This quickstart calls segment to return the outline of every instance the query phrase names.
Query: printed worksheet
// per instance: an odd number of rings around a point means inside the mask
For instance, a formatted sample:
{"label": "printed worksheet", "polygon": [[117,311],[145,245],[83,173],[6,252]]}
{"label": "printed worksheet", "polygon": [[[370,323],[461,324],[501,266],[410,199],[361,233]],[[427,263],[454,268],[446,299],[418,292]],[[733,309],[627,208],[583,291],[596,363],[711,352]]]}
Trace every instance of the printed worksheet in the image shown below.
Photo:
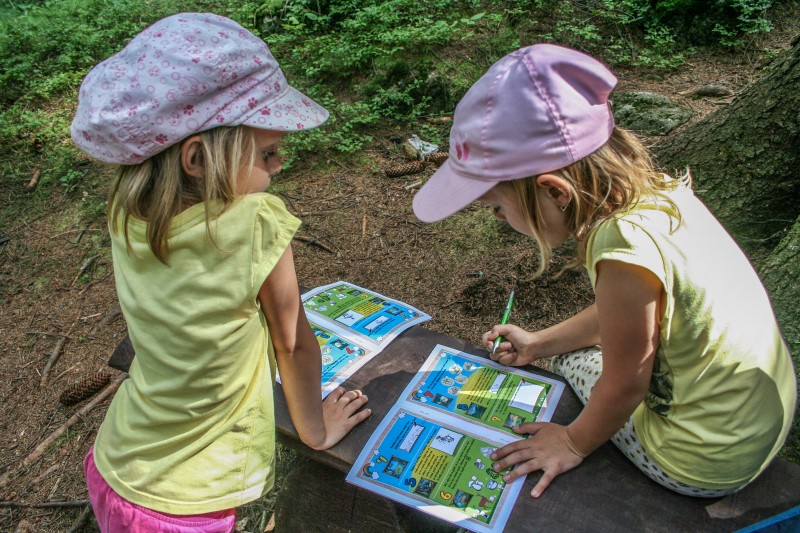
{"label": "printed worksheet", "polygon": [[512,428],[523,423],[550,420],[565,387],[562,382],[518,369],[501,365],[489,359],[475,356],[438,344],[426,360],[421,369],[405,390],[402,398],[407,401],[425,404],[434,409],[450,413],[484,425],[514,434]]}
{"label": "printed worksheet", "polygon": [[496,449],[522,438],[510,429],[514,426],[531,421],[549,421],[565,387],[564,383],[539,375],[509,367],[438,344],[370,439],[347,476],[349,482],[476,532],[501,532],[525,479],[521,478],[507,485],[502,480],[503,472],[494,472],[490,455]]}
{"label": "printed worksheet", "polygon": [[377,352],[347,339],[344,332],[336,332],[334,328],[330,326],[326,328],[317,324],[310,319],[310,326],[320,346],[322,365],[322,390],[324,398],[362,366]]}
{"label": "printed worksheet", "polygon": [[310,290],[302,296],[303,304],[310,321],[322,325],[328,325],[342,329],[348,338],[359,344],[378,351],[383,348],[398,335],[410,327],[430,319],[429,315],[409,305],[347,282],[341,281]]}
{"label": "printed worksheet", "polygon": [[491,452],[518,439],[504,433],[464,422],[452,416],[432,411],[420,405],[404,405],[394,405],[360,455],[347,477],[347,481],[475,532],[498,532],[502,530],[524,482],[524,476],[507,485],[501,477],[508,471],[496,472],[492,469]]}
{"label": "printed worksheet", "polygon": [[[377,354],[397,336],[410,327],[430,319],[429,315],[407,304],[347,282],[341,281],[313,289],[303,294],[302,299],[306,316],[319,344],[322,357],[322,398],[326,396]],[[280,374],[277,378],[280,383]]]}

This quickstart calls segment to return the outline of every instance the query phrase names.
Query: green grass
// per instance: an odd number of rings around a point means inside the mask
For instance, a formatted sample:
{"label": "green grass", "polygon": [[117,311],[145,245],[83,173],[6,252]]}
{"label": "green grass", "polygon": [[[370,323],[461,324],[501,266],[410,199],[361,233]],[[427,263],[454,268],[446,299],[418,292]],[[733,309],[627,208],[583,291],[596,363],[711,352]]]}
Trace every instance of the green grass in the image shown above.
{"label": "green grass", "polygon": [[282,487],[280,481],[286,478],[297,462],[297,453],[279,443],[276,446],[276,484],[272,491],[261,498],[237,509],[237,532],[243,533],[248,532],[259,533],[264,531],[275,511],[276,502]]}

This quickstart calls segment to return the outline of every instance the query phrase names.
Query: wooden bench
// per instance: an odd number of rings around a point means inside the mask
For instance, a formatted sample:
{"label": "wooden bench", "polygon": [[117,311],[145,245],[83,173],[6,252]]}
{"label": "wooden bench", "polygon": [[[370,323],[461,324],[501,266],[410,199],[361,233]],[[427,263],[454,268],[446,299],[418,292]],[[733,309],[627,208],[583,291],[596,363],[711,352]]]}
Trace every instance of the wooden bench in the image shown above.
{"label": "wooden bench", "polygon": [[[530,474],[509,518],[506,531],[514,532],[553,531],[578,532],[616,531],[679,532],[731,532],[772,517],[800,505],[800,466],[780,459],[772,463],[760,477],[740,492],[723,498],[709,499],[685,497],[672,492],[651,481],[637,470],[612,444],[607,443],[593,453],[577,468],[558,477],[537,501],[528,496],[540,474]],[[345,483],[344,477],[370,436],[436,344],[442,344],[477,355],[487,355],[485,350],[463,341],[434,332],[420,326],[415,326],[401,335],[346,382],[346,388],[358,388],[368,395],[373,414],[330,451],[317,452],[301,444],[290,419],[282,391],[276,386],[276,423],[281,443],[299,451],[311,461],[301,461],[280,486],[276,514],[276,531],[318,531],[323,532],[398,531],[452,532],[458,528]],[[576,418],[583,406],[568,386],[553,417],[553,422],[567,424]],[[133,351],[127,339],[120,344],[108,363],[113,367],[126,371],[133,357]],[[560,378],[536,368],[539,373]]]}

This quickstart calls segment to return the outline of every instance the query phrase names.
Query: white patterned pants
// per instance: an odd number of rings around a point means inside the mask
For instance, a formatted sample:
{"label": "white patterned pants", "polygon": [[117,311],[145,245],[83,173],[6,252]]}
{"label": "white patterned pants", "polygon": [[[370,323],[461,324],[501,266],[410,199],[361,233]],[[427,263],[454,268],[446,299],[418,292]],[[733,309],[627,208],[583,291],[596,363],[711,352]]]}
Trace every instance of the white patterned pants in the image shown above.
{"label": "white patterned pants", "polygon": [[[742,487],[730,489],[707,489],[691,486],[673,479],[666,474],[645,451],[637,437],[631,416],[625,424],[610,440],[628,457],[638,469],[655,482],[671,490],[684,495],[700,497],[718,497],[733,493],[741,489]],[[590,348],[556,356],[551,359],[551,371],[563,377],[570,385],[583,404],[587,402],[591,391],[598,379],[602,370],[602,360],[600,348]]]}

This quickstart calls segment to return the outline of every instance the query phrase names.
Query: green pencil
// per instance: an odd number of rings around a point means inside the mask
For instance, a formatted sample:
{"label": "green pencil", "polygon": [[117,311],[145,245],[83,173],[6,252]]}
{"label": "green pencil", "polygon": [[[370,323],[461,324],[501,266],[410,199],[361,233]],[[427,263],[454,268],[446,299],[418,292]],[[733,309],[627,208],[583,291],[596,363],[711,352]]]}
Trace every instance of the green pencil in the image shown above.
{"label": "green pencil", "polygon": [[[500,324],[502,325],[507,324],[509,316],[513,306],[515,292],[516,291],[512,290],[509,296]],[[502,334],[495,339],[493,346],[492,354],[494,354],[503,340]]]}

